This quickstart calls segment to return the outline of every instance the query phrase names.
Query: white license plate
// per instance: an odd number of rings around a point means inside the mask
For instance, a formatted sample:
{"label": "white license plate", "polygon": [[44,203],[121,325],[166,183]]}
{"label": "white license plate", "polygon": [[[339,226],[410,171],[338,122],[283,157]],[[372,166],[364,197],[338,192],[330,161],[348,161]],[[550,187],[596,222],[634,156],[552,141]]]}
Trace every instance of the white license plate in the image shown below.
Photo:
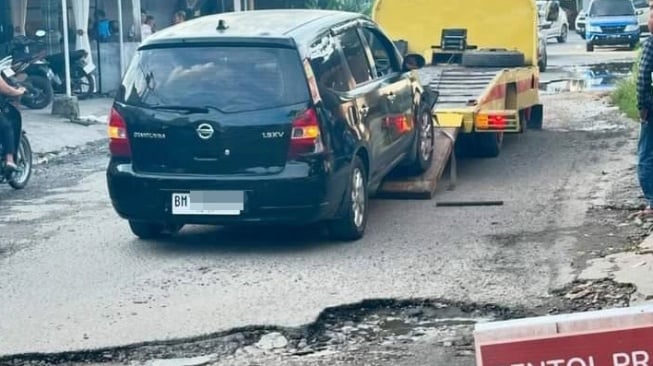
{"label": "white license plate", "polygon": [[240,191],[192,191],[189,193],[172,193],[172,215],[240,215],[244,209],[244,192]]}
{"label": "white license plate", "polygon": [[2,70],[3,75],[9,78],[13,77],[15,74],[15,72],[9,67],[6,68]]}
{"label": "white license plate", "polygon": [[83,71],[84,69],[85,73],[90,74],[95,70],[95,66],[91,64],[87,64],[89,65],[84,66]]}

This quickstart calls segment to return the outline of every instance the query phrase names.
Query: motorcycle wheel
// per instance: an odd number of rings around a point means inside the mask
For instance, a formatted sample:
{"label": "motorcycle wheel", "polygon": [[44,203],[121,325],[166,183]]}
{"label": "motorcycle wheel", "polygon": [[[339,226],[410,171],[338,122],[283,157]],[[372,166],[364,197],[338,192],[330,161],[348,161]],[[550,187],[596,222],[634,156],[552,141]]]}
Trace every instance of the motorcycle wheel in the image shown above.
{"label": "motorcycle wheel", "polygon": [[87,74],[83,69],[79,68],[74,71],[72,76],[73,82],[71,86],[72,87],[72,91],[80,100],[87,99],[93,95],[95,87],[94,83],[94,79],[91,74]]}
{"label": "motorcycle wheel", "polygon": [[27,77],[25,84],[27,85],[27,90],[21,99],[22,104],[31,109],[42,109],[48,106],[52,102],[54,91],[51,83],[47,78],[40,76],[33,75]]}
{"label": "motorcycle wheel", "polygon": [[26,135],[22,133],[16,156],[16,164],[19,168],[19,172],[14,172],[8,180],[8,184],[13,188],[17,190],[25,188],[31,177],[32,173],[32,151],[30,143]]}

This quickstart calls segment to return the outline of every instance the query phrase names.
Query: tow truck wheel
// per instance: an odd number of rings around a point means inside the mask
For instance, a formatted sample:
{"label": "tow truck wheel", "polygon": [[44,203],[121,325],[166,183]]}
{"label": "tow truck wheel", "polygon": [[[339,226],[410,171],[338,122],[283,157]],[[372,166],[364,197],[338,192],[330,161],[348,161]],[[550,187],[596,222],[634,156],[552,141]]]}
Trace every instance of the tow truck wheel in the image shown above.
{"label": "tow truck wheel", "polygon": [[486,132],[484,133],[474,133],[474,152],[476,157],[485,158],[492,158],[497,157],[500,153],[503,142],[504,133],[500,132]]}
{"label": "tow truck wheel", "polygon": [[589,52],[593,52],[594,50],[594,45],[590,43],[587,43],[586,46],[586,51]]}

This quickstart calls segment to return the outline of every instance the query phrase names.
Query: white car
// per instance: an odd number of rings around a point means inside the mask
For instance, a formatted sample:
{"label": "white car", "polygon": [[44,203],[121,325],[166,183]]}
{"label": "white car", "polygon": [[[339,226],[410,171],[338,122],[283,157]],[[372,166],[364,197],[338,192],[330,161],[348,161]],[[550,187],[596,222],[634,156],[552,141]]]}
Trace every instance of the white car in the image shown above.
{"label": "white car", "polygon": [[547,51],[547,40],[544,34],[544,31],[539,21],[538,22],[538,48],[537,52],[538,58],[538,67],[540,72],[546,72],[548,58]]}
{"label": "white car", "polygon": [[577,33],[581,36],[581,38],[585,39],[585,27],[586,19],[587,15],[584,9],[581,9],[578,14],[575,21],[575,29]]}
{"label": "white car", "polygon": [[648,26],[648,21],[650,10],[648,0],[632,0],[634,6],[636,10],[636,15],[637,15],[641,33],[649,33]]}
{"label": "white car", "polygon": [[566,42],[569,30],[569,26],[566,12],[561,8],[559,0],[537,0],[536,2],[539,16],[542,22],[543,30],[547,40],[553,38],[555,38],[560,43]]}

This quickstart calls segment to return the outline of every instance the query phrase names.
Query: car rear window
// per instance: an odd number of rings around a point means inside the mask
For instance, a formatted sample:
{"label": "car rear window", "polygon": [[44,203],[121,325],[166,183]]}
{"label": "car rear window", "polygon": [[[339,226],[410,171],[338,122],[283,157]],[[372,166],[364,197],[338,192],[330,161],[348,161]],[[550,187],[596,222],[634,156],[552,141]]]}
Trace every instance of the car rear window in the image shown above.
{"label": "car rear window", "polygon": [[593,16],[626,16],[635,14],[634,8],[632,2],[629,0],[597,0],[593,2],[589,13]]}
{"label": "car rear window", "polygon": [[138,51],[134,57],[123,79],[121,94],[116,99],[127,104],[146,108],[155,106],[214,107],[225,113],[230,113],[265,109],[301,103],[309,100],[308,88],[299,56],[296,50],[274,47],[203,47],[179,47],[146,49]]}

